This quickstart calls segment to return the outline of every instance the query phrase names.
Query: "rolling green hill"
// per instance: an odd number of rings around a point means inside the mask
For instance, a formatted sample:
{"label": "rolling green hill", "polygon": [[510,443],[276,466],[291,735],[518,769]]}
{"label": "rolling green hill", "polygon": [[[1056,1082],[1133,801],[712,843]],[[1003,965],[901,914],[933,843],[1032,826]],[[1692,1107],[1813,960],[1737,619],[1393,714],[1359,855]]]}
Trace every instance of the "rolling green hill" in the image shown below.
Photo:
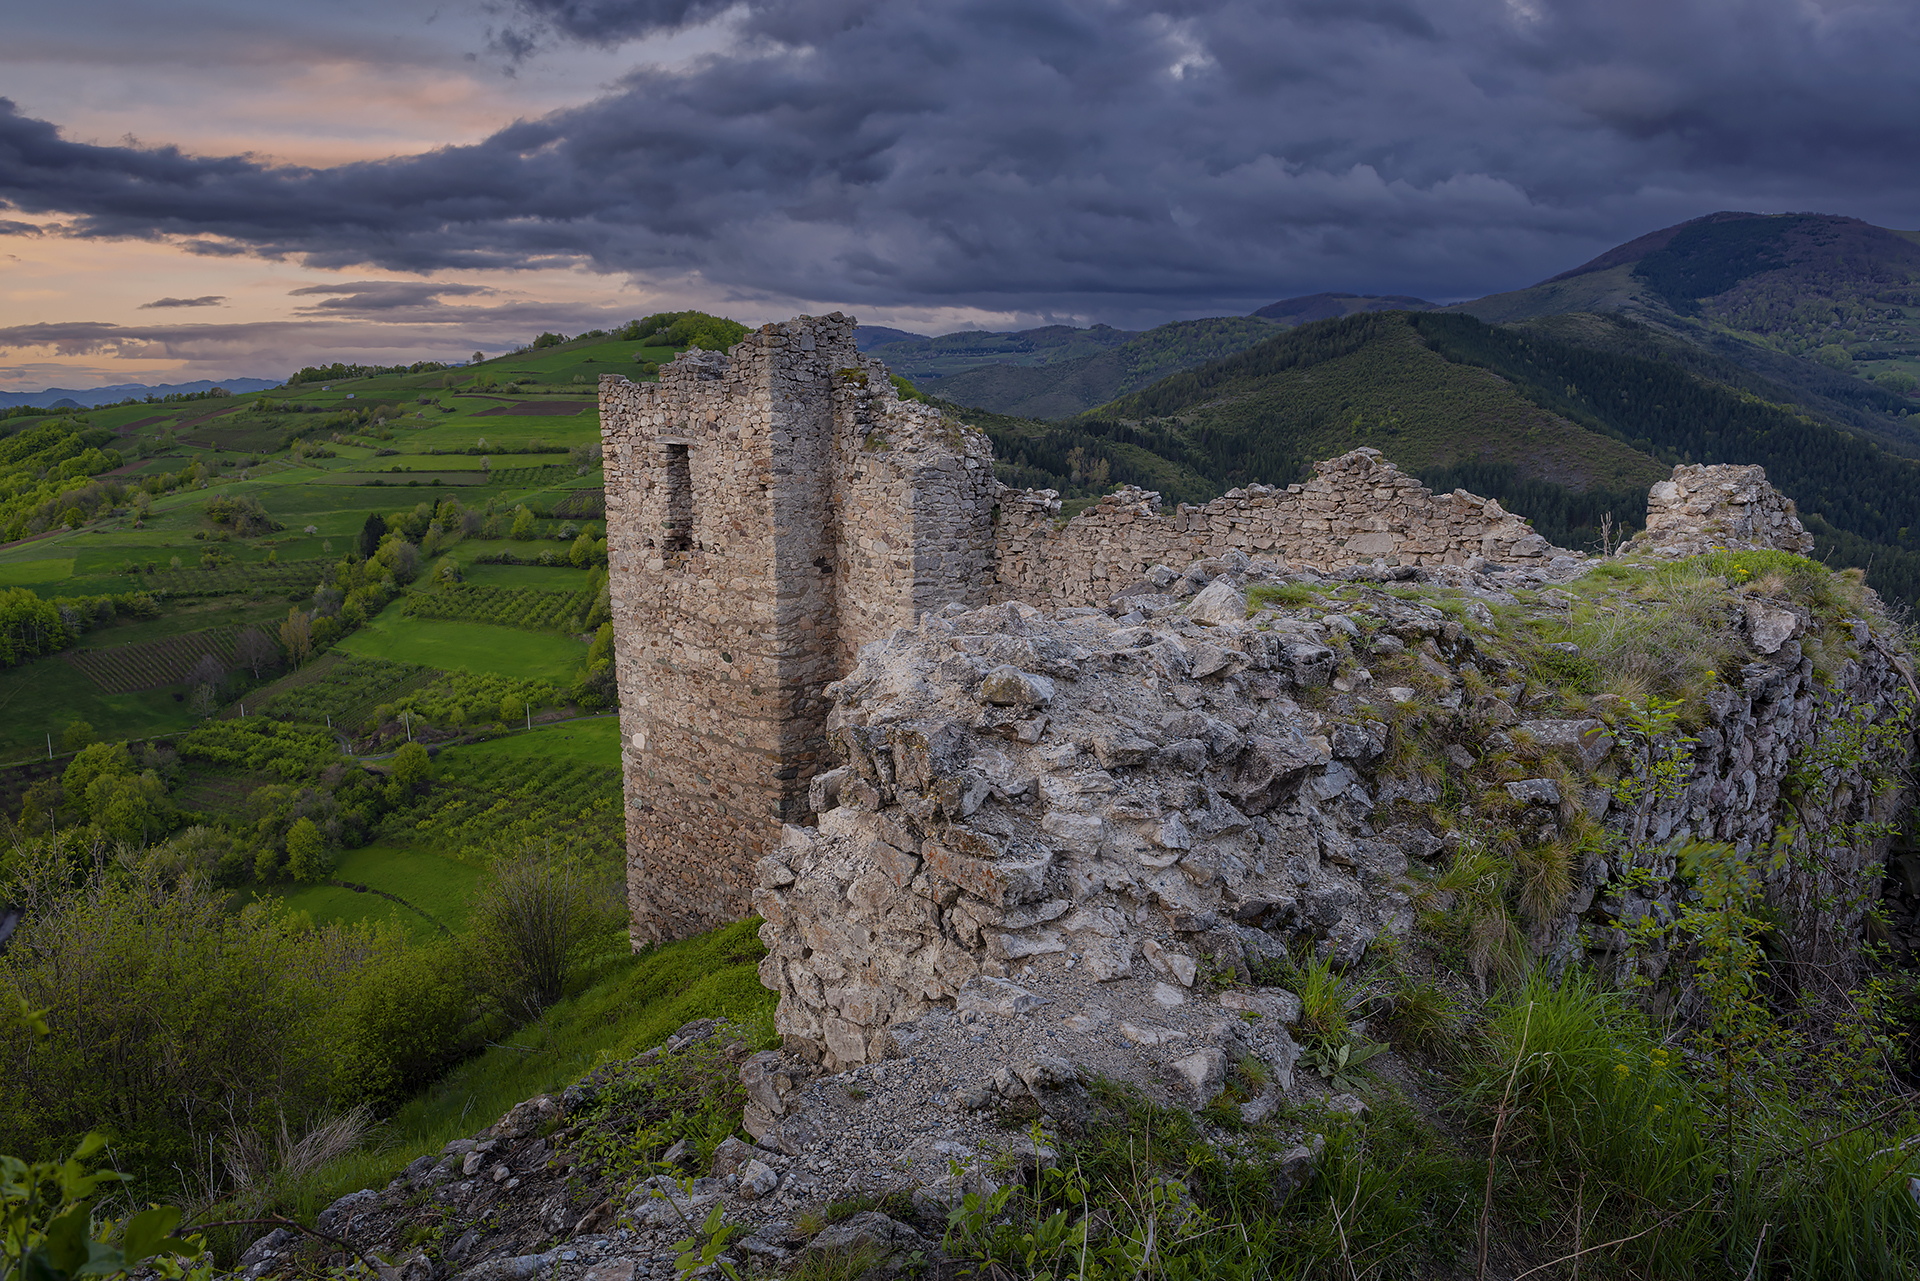
{"label": "rolling green hill", "polygon": [[1087,414],[1086,421],[1137,423],[1145,430],[1176,433],[1212,460],[1210,466],[1191,459],[1188,464],[1220,485],[1287,482],[1302,476],[1308,464],[1364,444],[1379,448],[1408,471],[1436,474],[1508,466],[1514,483],[1549,484],[1600,503],[1592,520],[1613,509],[1617,518],[1643,504],[1644,489],[1666,472],[1655,460],[1618,438],[1581,426],[1525,397],[1507,379],[1433,351],[1408,313],[1373,313],[1305,325],[1233,357],[1177,375]]}
{"label": "rolling green hill", "polygon": [[1012,332],[960,331],[931,338],[908,337],[862,346],[863,350],[886,361],[892,371],[918,382],[941,378],[984,365],[1038,366],[1072,361],[1120,346],[1138,334],[1102,325],[1081,329],[1062,324]]}
{"label": "rolling green hill", "polygon": [[877,341],[862,346],[940,400],[1003,414],[1038,419],[1068,418],[1172,374],[1241,351],[1273,335],[1274,329],[1369,312],[1430,309],[1432,304],[1415,297],[1323,293],[1281,300],[1245,316],[1172,322],[1138,334],[1097,325],[1085,330],[1061,326],[1009,333],[962,332],[929,339],[890,330],[874,330]]}
{"label": "rolling green hill", "polygon": [[1920,237],[1844,217],[1816,214],[1759,215],[1724,211],[1648,234],[1528,289],[1494,295],[1450,308],[1492,323],[1510,323],[1578,312],[1618,313],[1769,380],[1772,391],[1850,429],[1867,432],[1899,452],[1920,453],[1920,430],[1912,421],[1920,379]]}

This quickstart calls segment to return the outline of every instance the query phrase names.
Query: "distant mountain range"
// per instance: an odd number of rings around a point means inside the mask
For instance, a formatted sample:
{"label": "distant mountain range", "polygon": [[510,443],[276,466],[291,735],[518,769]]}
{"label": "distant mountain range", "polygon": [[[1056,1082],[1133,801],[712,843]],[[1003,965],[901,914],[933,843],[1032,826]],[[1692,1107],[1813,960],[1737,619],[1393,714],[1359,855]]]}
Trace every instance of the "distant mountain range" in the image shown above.
{"label": "distant mountain range", "polygon": [[1099,324],[1085,330],[1059,325],[1020,331],[962,331],[934,337],[863,325],[855,332],[858,349],[877,355],[927,393],[959,404],[1027,417],[1058,418],[1080,413],[1174,373],[1248,348],[1293,325],[1350,314],[1395,309],[1430,309],[1434,304],[1412,297],[1321,293],[1274,303],[1248,316],[1172,322],[1146,331],[1126,331]]}
{"label": "distant mountain range", "polygon": [[53,388],[30,392],[0,392],[0,409],[27,406],[39,408],[88,408],[135,398],[204,392],[219,386],[237,394],[259,391],[281,386],[283,381],[252,378],[237,378],[215,381],[204,380],[179,384],[121,384],[85,389]]}

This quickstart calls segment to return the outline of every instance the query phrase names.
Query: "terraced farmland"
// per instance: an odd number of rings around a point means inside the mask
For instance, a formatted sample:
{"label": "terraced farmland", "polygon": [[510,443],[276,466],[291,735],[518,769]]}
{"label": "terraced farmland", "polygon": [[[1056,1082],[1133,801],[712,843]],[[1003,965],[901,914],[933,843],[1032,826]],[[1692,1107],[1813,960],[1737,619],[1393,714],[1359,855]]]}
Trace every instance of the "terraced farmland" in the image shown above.
{"label": "terraced farmland", "polygon": [[303,667],[249,692],[245,697],[230,704],[219,713],[219,719],[231,719],[239,717],[243,709],[250,705],[255,709],[254,714],[272,714],[271,703],[280,696],[313,684],[321,680],[336,666],[344,660],[344,655],[331,651],[318,657]]}
{"label": "terraced farmland", "polygon": [[212,654],[231,667],[239,627],[225,626],[119,646],[66,651],[62,657],[107,693],[114,694],[152,689],[183,681],[195,663],[205,654]]}
{"label": "terraced farmland", "polygon": [[412,617],[480,622],[525,629],[569,633],[579,630],[592,603],[591,594],[542,591],[533,589],[456,584],[406,598],[405,612]]}
{"label": "terraced farmland", "polygon": [[495,467],[488,474],[489,483],[514,487],[542,487],[555,484],[572,474],[572,469],[563,465],[524,467]]}
{"label": "terraced farmland", "polygon": [[260,562],[227,564],[212,568],[162,569],[146,576],[148,585],[174,596],[221,595],[251,591],[256,588],[273,593],[309,590],[318,584],[325,572],[335,562],[317,558],[274,564]]}
{"label": "terraced farmland", "polygon": [[[335,654],[326,656],[334,660],[312,679],[293,684],[281,683],[270,700],[262,704],[262,713],[275,718],[351,728],[365,721],[377,707],[430,683],[443,673],[428,667],[403,662],[357,656]],[[321,666],[317,661],[307,671]]]}

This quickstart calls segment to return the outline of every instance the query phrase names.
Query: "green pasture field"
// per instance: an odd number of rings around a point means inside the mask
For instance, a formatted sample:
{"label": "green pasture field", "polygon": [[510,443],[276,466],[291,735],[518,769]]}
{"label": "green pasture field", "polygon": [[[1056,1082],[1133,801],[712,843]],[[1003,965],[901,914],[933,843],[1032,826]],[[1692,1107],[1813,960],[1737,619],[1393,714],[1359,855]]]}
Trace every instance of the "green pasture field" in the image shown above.
{"label": "green pasture field", "polygon": [[[473,585],[560,591],[580,591],[585,585],[588,575],[586,570],[560,567],[477,564],[460,554],[468,548],[482,545],[476,540],[456,547],[451,557],[460,563],[462,580]],[[506,547],[523,547],[529,544],[517,544],[507,541]]]}
{"label": "green pasture field", "polygon": [[487,477],[477,469],[468,470],[452,469],[416,470],[409,468],[381,471],[329,472],[308,482],[317,485],[340,486],[351,485],[378,488],[434,488],[453,487],[470,488],[487,485]]}
{"label": "green pasture field", "polygon": [[0,760],[12,761],[46,755],[48,733],[53,737],[54,750],[59,753],[61,732],[75,719],[91,724],[100,738],[107,740],[137,739],[184,731],[196,722],[185,700],[185,687],[180,685],[122,694],[108,694],[60,655],[51,655],[15,667],[0,669]]}
{"label": "green pasture field", "polygon": [[505,736],[482,743],[451,747],[440,753],[443,759],[575,760],[609,768],[619,768],[621,761],[620,722],[615,714],[577,719]]}
{"label": "green pasture field", "polygon": [[[397,896],[419,907],[451,930],[460,931],[467,918],[471,893],[482,874],[479,869],[431,853],[379,841],[355,850],[344,851],[331,875],[332,879],[359,883]],[[423,917],[373,893],[364,894],[330,885],[304,885],[279,894],[289,908],[310,913],[315,923],[377,921],[396,921],[421,940],[439,936],[440,931]]]}
{"label": "green pasture field", "polygon": [[362,628],[337,643],[335,647],[347,653],[414,663],[449,671],[459,670],[549,681],[564,687],[571,682],[585,658],[587,645],[570,637],[483,624],[411,618],[402,613],[403,602],[395,601]]}
{"label": "green pasture field", "polygon": [[47,558],[0,563],[0,587],[29,586],[57,583],[72,576],[75,566],[75,559],[70,557],[57,559]]}
{"label": "green pasture field", "polygon": [[[578,573],[583,571],[547,566],[487,566],[479,563],[480,557],[508,553],[520,559],[531,561],[545,551],[554,552],[564,560],[571,549],[571,542],[550,537],[538,537],[527,540],[471,538],[463,541],[446,552],[461,565],[463,577],[468,577],[468,570],[503,570],[511,572]],[[604,521],[575,521],[583,531],[590,527],[597,538],[604,536]],[[536,526],[546,533],[556,530],[566,521],[536,521]],[[496,585],[542,586],[538,582],[511,580]],[[508,507],[495,509],[509,514],[512,509]],[[561,579],[560,584],[574,580]]]}
{"label": "green pasture field", "polygon": [[[391,471],[478,473],[498,467],[500,459],[491,460],[489,469],[482,469],[483,456],[451,452],[433,453],[429,450],[403,449],[399,454],[382,457],[367,456],[339,469],[346,472],[384,475]],[[346,460],[325,460],[330,464]],[[453,448],[442,445],[443,450]]]}
{"label": "green pasture field", "polygon": [[[598,443],[600,436],[597,408],[589,404],[584,412],[562,417],[506,416],[492,417],[450,417],[406,433],[384,445],[400,448],[403,455],[423,454],[434,448],[449,450],[519,448],[536,441],[567,447],[583,443]],[[487,454],[494,469],[511,463],[515,459],[557,461],[565,455]],[[479,455],[472,455],[474,465],[478,467]]]}

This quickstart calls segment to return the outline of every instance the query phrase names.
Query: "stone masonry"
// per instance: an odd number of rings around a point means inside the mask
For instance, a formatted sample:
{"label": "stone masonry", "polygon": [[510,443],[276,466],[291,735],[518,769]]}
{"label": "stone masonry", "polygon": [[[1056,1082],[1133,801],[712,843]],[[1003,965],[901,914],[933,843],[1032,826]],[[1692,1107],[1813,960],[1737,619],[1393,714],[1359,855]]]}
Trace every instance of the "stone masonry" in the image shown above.
{"label": "stone masonry", "polygon": [[1069,521],[1059,522],[1060,503],[1055,491],[1008,491],[1002,498],[1002,517],[996,532],[996,599],[1051,605],[1089,605],[1104,602],[1157,563],[1177,567],[1234,550],[1256,557],[1278,558],[1318,570],[1378,560],[1387,565],[1463,565],[1473,558],[1514,565],[1540,564],[1559,553],[1522,518],[1462,489],[1439,497],[1370,448],[1317,464],[1312,481],[1283,488],[1254,485],[1200,506],[1181,505],[1171,517],[1161,512],[1160,495],[1130,487],[1104,498]]}
{"label": "stone masonry", "polygon": [[823,764],[826,684],[845,673],[860,646],[946,603],[984,603],[991,552],[992,452],[983,436],[896,396],[883,366],[855,351],[852,319],[838,315],[764,327],[727,353],[688,352],[663,369],[657,385],[607,375],[601,382],[616,669],[621,694],[633,936],[636,944],[691,934],[746,915],[752,864],[786,823],[806,820],[808,780]]}
{"label": "stone masonry", "polygon": [[1811,555],[1815,542],[1798,520],[1795,503],[1768,485],[1763,467],[1752,465],[1677,465],[1670,479],[1654,485],[1649,494],[1647,525],[1624,550],[1673,558],[1696,555],[1716,549],[1738,550],[1772,548]]}

